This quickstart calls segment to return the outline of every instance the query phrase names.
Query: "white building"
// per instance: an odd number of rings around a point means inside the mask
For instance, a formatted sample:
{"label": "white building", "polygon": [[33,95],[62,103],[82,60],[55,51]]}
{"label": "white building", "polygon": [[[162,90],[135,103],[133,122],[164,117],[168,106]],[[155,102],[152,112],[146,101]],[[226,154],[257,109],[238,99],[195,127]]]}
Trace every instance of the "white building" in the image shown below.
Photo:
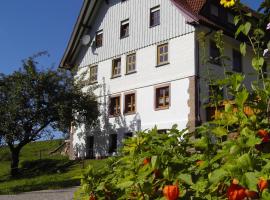
{"label": "white building", "polygon": [[[197,123],[206,120],[206,112],[204,106],[207,100],[209,91],[207,82],[203,78],[205,71],[199,59],[203,51],[198,46],[198,33],[203,30],[212,38],[216,30],[223,29],[225,34],[225,54],[232,59],[230,63],[232,70],[247,73],[251,71],[249,51],[247,57],[243,60],[239,51],[239,42],[233,39],[233,14],[219,5],[219,1],[195,0],[85,0],[67,48],[61,62],[61,67],[69,68],[75,66],[79,66],[78,74],[85,71],[89,72],[92,85],[99,84],[100,88],[95,91],[101,104],[100,108],[101,114],[99,127],[78,127],[71,132],[71,142],[74,150],[73,155],[80,157],[91,157],[106,156],[112,154],[121,143],[122,139],[133,135],[138,130],[152,129],[155,125],[161,131],[169,129],[176,123],[179,129],[189,128],[193,129]],[[207,55],[212,56],[217,56],[217,51],[210,38],[207,42]],[[222,70],[217,69],[217,74]]]}

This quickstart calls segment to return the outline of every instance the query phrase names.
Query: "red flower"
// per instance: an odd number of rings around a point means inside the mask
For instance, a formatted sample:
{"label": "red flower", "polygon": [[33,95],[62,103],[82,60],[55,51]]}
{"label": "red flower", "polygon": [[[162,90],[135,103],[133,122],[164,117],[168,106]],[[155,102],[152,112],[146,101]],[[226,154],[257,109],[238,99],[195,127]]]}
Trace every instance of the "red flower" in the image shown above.
{"label": "red flower", "polygon": [[177,200],[180,193],[179,192],[178,186],[176,185],[168,185],[163,188],[163,193],[167,200]]}
{"label": "red flower", "polygon": [[246,195],[246,197],[253,199],[258,198],[258,193],[254,191],[251,191],[246,189],[245,191]]}
{"label": "red flower", "polygon": [[150,158],[146,158],[143,160],[143,164],[146,165],[150,163],[151,159]]}

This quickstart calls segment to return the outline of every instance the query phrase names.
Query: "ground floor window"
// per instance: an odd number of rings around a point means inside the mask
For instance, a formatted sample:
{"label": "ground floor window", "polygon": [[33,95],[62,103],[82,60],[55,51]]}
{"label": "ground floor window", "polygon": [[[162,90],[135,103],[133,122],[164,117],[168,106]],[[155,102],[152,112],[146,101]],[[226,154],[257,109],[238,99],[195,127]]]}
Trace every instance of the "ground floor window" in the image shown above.
{"label": "ground floor window", "polygon": [[90,159],[93,159],[94,157],[94,136],[87,136],[86,141],[86,157]]}
{"label": "ground floor window", "polygon": [[121,109],[120,100],[120,96],[114,96],[116,97],[111,97],[110,100],[109,112],[110,116],[117,116],[121,114]]}
{"label": "ground floor window", "polygon": [[124,113],[127,114],[131,114],[135,113],[136,109],[136,102],[135,93],[129,93],[131,94],[126,94],[125,97],[125,106]]}
{"label": "ground floor window", "polygon": [[155,109],[165,109],[169,108],[170,102],[170,89],[169,85],[164,86],[155,88]]}
{"label": "ground floor window", "polygon": [[133,133],[131,132],[126,132],[128,133],[124,133],[124,137],[125,139],[128,138],[133,137]]}

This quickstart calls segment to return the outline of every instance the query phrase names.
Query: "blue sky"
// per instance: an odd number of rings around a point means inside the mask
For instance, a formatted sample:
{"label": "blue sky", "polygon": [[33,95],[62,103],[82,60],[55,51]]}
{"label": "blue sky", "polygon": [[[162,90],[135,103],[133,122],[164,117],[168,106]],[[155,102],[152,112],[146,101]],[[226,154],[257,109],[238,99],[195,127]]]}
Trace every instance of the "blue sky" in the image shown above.
{"label": "blue sky", "polygon": [[[37,52],[45,50],[49,51],[50,57],[44,57],[39,60],[42,67],[50,67],[52,66],[57,67],[63,54],[80,10],[83,0],[1,0],[0,3],[0,73],[4,73],[7,74],[21,67],[21,60],[30,56]],[[253,8],[257,8],[260,1],[256,0],[244,0],[242,1]]]}

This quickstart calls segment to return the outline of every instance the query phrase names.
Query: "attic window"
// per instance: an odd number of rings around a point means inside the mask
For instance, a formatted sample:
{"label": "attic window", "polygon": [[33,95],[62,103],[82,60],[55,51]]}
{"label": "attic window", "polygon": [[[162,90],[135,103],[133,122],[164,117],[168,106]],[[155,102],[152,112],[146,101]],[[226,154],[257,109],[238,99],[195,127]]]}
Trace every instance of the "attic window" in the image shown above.
{"label": "attic window", "polygon": [[216,16],[218,17],[219,13],[218,11],[218,7],[212,4],[211,6],[210,4],[210,11],[211,15]]}
{"label": "attic window", "polygon": [[120,37],[123,38],[130,36],[129,35],[129,20],[128,19],[121,22],[121,24]]}
{"label": "attic window", "polygon": [[157,7],[151,8],[150,13],[150,27],[156,26],[160,24],[160,6],[155,6]]}
{"label": "attic window", "polygon": [[96,48],[98,48],[102,46],[103,44],[103,30],[99,30],[101,31],[96,32],[96,40],[95,38],[96,42],[95,40],[96,44]]}

